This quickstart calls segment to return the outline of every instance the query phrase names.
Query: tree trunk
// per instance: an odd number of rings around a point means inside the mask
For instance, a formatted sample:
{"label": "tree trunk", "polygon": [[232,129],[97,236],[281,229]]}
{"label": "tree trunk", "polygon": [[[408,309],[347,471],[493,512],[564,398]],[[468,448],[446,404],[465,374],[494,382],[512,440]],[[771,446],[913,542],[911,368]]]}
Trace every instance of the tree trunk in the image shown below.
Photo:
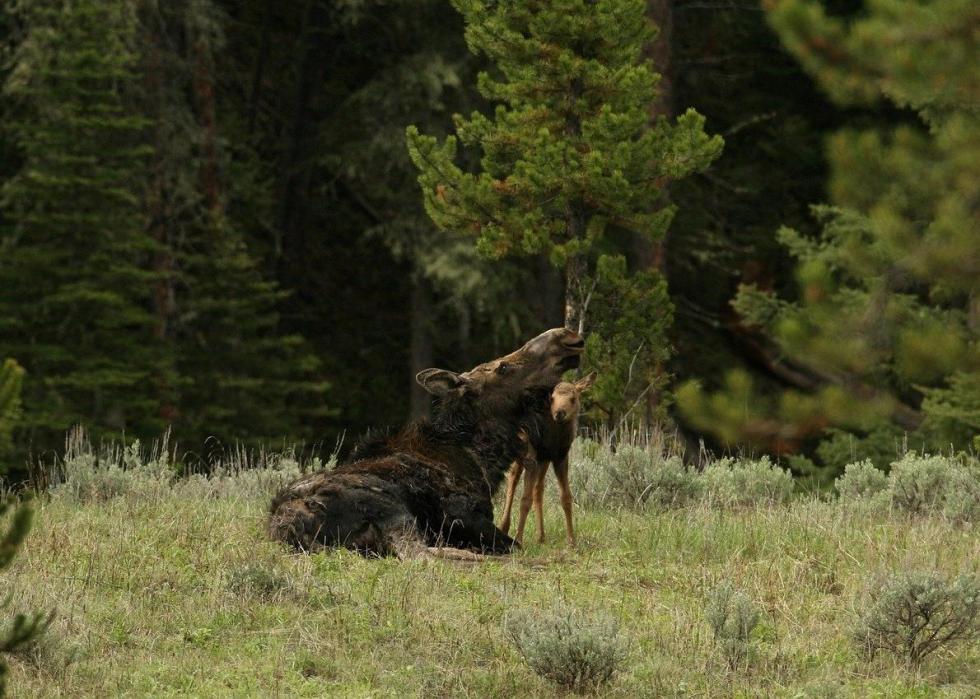
{"label": "tree trunk", "polygon": [[416,279],[413,286],[410,302],[411,320],[410,363],[410,418],[415,419],[428,416],[431,404],[431,397],[415,380],[416,374],[423,369],[433,366],[433,347],[431,331],[432,305],[431,294],[424,279]]}
{"label": "tree trunk", "polygon": [[[649,107],[650,122],[654,122],[661,117],[670,118],[673,114],[673,19],[673,0],[647,0],[647,16],[650,22],[658,27],[659,31],[655,41],[648,46],[644,56],[653,63],[654,70],[661,75],[657,94]],[[655,268],[666,274],[667,234],[660,240],[655,242],[642,235],[635,235],[633,245],[637,268],[642,269]]]}
{"label": "tree trunk", "polygon": [[564,323],[565,327],[576,331],[580,333],[584,332],[586,317],[585,297],[583,290],[587,269],[585,257],[579,255],[572,255],[566,263],[565,272],[565,314]]}
{"label": "tree trunk", "polygon": [[[673,32],[673,0],[647,0],[647,18],[660,29],[657,38],[647,47],[646,55],[653,63],[655,70],[661,75],[656,98],[651,102],[649,111],[651,123],[662,117],[669,118],[673,115]],[[660,240],[654,242],[641,235],[634,236],[634,247],[637,267],[641,269],[656,268],[663,276],[667,275],[668,230]],[[644,421],[647,426],[652,424],[659,410],[662,398],[659,385],[663,383],[665,369],[659,362],[654,370],[653,381],[655,385],[647,393],[644,409]]]}
{"label": "tree trunk", "polygon": [[206,208],[213,219],[221,215],[223,209],[221,193],[219,156],[217,131],[213,57],[209,40],[207,36],[201,34],[191,37],[193,56],[193,69],[192,76],[195,112],[202,139],[201,150],[201,162],[199,172],[199,180]]}

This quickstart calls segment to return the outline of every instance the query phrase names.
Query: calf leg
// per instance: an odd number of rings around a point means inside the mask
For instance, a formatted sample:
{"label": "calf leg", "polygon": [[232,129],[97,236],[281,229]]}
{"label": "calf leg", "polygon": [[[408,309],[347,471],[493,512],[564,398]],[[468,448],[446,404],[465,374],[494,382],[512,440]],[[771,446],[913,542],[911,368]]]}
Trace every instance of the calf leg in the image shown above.
{"label": "calf leg", "polygon": [[545,535],[543,519],[543,494],[547,469],[547,462],[539,470],[534,488],[534,505],[536,514],[538,535],[538,543],[544,543],[545,539]]}
{"label": "calf leg", "polygon": [[[520,508],[516,538],[519,544],[523,541],[524,530],[528,514],[534,501],[534,492],[540,476],[545,470],[536,462],[525,462],[524,487]],[[540,522],[540,513],[538,516]]]}
{"label": "calf leg", "polygon": [[553,466],[557,477],[560,497],[560,501],[565,517],[566,538],[568,546],[574,546],[575,542],[572,520],[572,497],[569,484],[568,475],[569,466],[567,454],[564,458],[554,462]]}
{"label": "calf leg", "polygon": [[517,486],[523,472],[524,468],[519,459],[512,464],[510,469],[507,474],[507,488],[503,514],[499,526],[500,530],[505,533],[509,533],[513,501]]}

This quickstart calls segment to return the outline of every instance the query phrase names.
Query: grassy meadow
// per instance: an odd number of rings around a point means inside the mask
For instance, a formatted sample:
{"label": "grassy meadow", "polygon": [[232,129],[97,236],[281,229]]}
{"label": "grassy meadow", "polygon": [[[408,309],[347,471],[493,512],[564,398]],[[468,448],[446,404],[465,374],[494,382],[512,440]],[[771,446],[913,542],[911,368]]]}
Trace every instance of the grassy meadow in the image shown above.
{"label": "grassy meadow", "polygon": [[[289,457],[265,456],[243,465],[240,455],[208,476],[174,479],[168,458],[132,448],[97,454],[80,445],[53,472],[54,486],[38,501],[35,527],[12,567],[0,574],[0,589],[13,592],[12,610],[57,610],[56,619],[38,644],[11,656],[10,690],[14,697],[156,696],[234,697],[251,696],[431,697],[563,696],[566,690],[533,670],[515,644],[512,629],[529,619],[576,612],[611,623],[624,654],[614,676],[594,691],[619,697],[975,697],[980,695],[980,646],[974,641],[938,650],[917,667],[882,653],[869,659],[852,638],[870,583],[881,574],[911,570],[937,571],[949,576],[980,573],[980,537],[973,525],[938,511],[911,515],[878,497],[847,502],[787,493],[782,473],[762,465],[774,478],[721,483],[738,469],[725,464],[712,476],[684,476],[676,461],[653,446],[613,455],[599,444],[578,444],[575,450],[577,547],[567,549],[553,482],[546,494],[547,543],[530,543],[517,555],[477,563],[428,558],[369,560],[343,550],[297,555],[266,539],[263,522],[270,493],[299,469]],[[760,613],[743,658],[729,663],[704,616],[713,589],[727,582],[744,593]],[[629,501],[637,482],[646,482],[645,492]]]}

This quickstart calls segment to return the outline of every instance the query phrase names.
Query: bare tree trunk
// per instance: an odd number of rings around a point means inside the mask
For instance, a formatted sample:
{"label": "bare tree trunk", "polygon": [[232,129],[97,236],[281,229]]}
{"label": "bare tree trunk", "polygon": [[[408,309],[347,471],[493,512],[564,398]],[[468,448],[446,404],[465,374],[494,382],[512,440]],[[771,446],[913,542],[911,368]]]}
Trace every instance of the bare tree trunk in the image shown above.
{"label": "bare tree trunk", "polygon": [[192,78],[195,110],[202,138],[199,179],[206,208],[213,218],[220,216],[223,210],[220,179],[220,169],[217,132],[213,56],[208,37],[202,35],[192,36],[193,66]]}
{"label": "bare tree trunk", "polygon": [[565,314],[564,323],[565,327],[580,332],[584,332],[585,324],[585,297],[583,291],[587,269],[586,259],[580,255],[574,255],[568,259],[565,269]]}
{"label": "bare tree trunk", "polygon": [[[650,105],[649,111],[651,123],[662,117],[669,118],[673,115],[673,80],[673,0],[648,0],[647,15],[650,22],[658,27],[657,38],[646,48],[645,57],[652,61],[654,70],[661,75],[657,95]],[[634,252],[638,269],[647,269],[652,267],[666,273],[667,234],[658,242],[651,242],[647,237],[640,235],[634,237]]]}
{"label": "bare tree trunk", "polygon": [[416,279],[413,285],[410,303],[411,309],[410,374],[410,417],[414,419],[427,416],[431,406],[431,397],[415,380],[416,373],[433,365],[433,346],[431,332],[432,302],[431,294],[424,279]]}
{"label": "bare tree trunk", "polygon": [[[669,118],[674,114],[674,100],[673,23],[673,0],[647,0],[647,15],[650,21],[658,27],[659,32],[654,42],[647,48],[646,55],[653,63],[655,69],[661,76],[656,97],[650,105],[650,118],[652,122],[662,117]],[[656,268],[663,276],[667,275],[668,230],[659,241],[653,242],[642,236],[636,236],[634,247],[638,269]],[[654,370],[653,387],[647,393],[644,409],[644,421],[647,426],[652,424],[659,409],[662,399],[659,386],[663,383],[665,369],[659,362]]]}

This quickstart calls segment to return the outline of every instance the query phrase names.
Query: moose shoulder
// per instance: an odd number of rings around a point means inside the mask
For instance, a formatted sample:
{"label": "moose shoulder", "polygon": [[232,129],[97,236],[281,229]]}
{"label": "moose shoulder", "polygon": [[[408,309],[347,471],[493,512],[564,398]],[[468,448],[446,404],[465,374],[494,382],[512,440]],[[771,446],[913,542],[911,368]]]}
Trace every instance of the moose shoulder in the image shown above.
{"label": "moose shoulder", "polygon": [[361,445],[345,463],[332,470],[312,473],[288,485],[272,502],[269,535],[304,550],[332,546],[347,547],[367,554],[392,555],[404,537],[422,541],[427,545],[445,545],[484,552],[500,553],[509,551],[515,542],[494,525],[491,497],[513,461],[525,447],[519,435],[534,405],[559,382],[564,371],[577,367],[584,343],[577,333],[563,328],[546,331],[514,352],[459,374],[438,368],[421,371],[416,380],[439,400],[432,419],[415,422],[391,437],[374,438]]}

